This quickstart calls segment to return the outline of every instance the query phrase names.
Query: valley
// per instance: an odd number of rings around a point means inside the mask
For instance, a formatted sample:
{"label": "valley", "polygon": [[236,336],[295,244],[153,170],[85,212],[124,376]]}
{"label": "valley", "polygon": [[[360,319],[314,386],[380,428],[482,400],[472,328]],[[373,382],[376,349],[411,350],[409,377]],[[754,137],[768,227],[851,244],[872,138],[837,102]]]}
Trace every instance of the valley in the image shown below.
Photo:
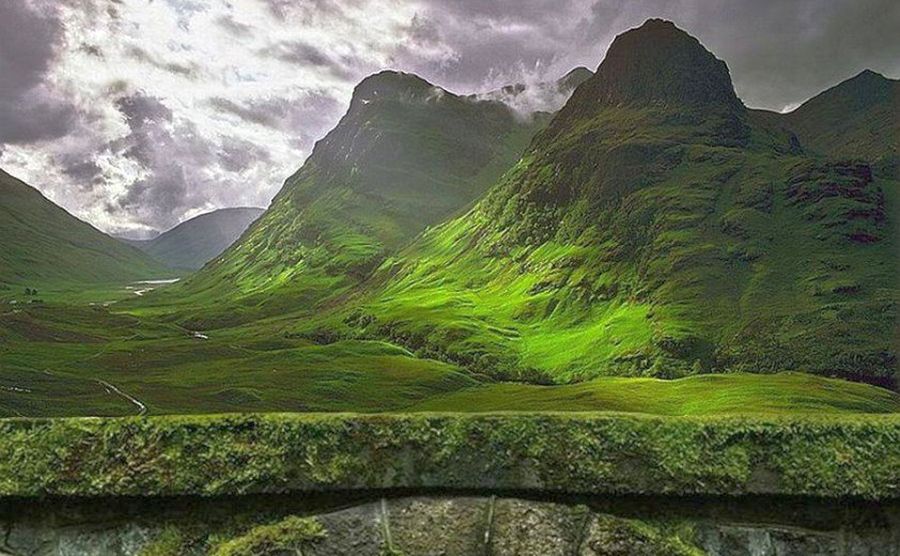
{"label": "valley", "polygon": [[80,303],[73,303],[66,292],[46,292],[48,301],[39,304],[3,305],[0,314],[0,355],[4,372],[0,380],[0,416],[14,417],[108,416],[261,412],[531,412],[535,411],[612,412],[663,415],[837,415],[892,413],[900,411],[900,394],[878,387],[800,373],[700,375],[671,380],[652,378],[599,378],[567,385],[543,386],[501,381],[454,364],[418,355],[395,343],[374,339],[343,339],[326,342],[294,333],[295,321],[289,316],[266,319],[238,327],[193,330],[139,310],[122,311],[117,307],[134,299],[133,290],[122,287],[80,292]]}
{"label": "valley", "polygon": [[[859,136],[898,101],[898,83],[868,71],[833,88],[787,115],[747,109],[735,94],[727,67],[692,37],[666,21],[651,20],[617,38],[596,73],[580,70],[549,86],[572,97],[557,113],[519,114],[494,97],[457,96],[412,74],[385,71],[363,80],[356,88],[347,113],[284,186],[267,211],[242,210],[240,224],[223,225],[227,212],[195,219],[163,235],[158,250],[119,243],[62,212],[8,175],[2,183],[28,202],[4,194],[9,214],[45,211],[60,223],[41,231],[63,236],[68,225],[81,230],[84,240],[41,239],[21,215],[8,220],[0,294],[0,415],[13,417],[254,412],[600,411],[668,415],[897,413],[898,188],[895,145],[858,139],[852,152],[816,133],[813,122],[846,108],[859,119],[841,124]],[[41,240],[58,251],[48,258],[66,264],[34,264],[28,254]]]}

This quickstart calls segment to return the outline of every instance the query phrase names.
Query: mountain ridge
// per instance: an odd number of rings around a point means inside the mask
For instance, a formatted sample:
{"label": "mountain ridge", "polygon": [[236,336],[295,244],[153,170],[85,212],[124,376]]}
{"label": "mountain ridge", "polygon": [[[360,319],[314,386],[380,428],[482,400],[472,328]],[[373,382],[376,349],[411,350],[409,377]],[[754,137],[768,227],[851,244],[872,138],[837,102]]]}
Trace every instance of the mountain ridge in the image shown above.
{"label": "mountain ridge", "polygon": [[895,177],[900,177],[897,167],[900,156],[900,80],[888,78],[871,70],[866,69],[804,102],[800,107],[782,117],[784,125],[796,133],[801,144],[814,151],[832,157],[845,157],[865,159],[888,166]]}

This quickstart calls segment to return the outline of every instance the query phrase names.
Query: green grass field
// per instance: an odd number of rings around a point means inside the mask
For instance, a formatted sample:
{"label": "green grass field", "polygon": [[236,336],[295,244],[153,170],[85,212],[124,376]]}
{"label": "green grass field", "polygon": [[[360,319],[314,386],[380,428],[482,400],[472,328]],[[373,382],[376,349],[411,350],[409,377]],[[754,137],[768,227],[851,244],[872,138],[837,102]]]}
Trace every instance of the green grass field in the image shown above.
{"label": "green grass field", "polygon": [[897,413],[900,409],[900,396],[893,392],[865,385],[795,373],[781,373],[773,375],[739,374],[717,375],[703,375],[674,380],[610,377],[572,385],[546,386],[509,383],[481,385],[434,397],[408,409],[414,411],[491,412],[505,411],[604,411],[638,413],[673,416],[699,416],[741,414],[766,414],[781,415],[810,414]]}
{"label": "green grass field", "polygon": [[82,290],[75,296],[66,289],[47,289],[45,304],[0,305],[0,416],[11,417],[259,412],[421,412],[572,411],[627,412],[666,415],[891,413],[900,411],[900,395],[882,388],[799,373],[701,375],[670,381],[647,378],[608,377],[581,383],[546,386],[497,382],[456,365],[417,355],[391,342],[364,339],[322,340],[295,333],[296,323],[290,315],[257,321],[250,325],[195,332],[138,310],[122,310],[118,304],[104,306],[103,302],[134,297],[133,291],[124,284]]}

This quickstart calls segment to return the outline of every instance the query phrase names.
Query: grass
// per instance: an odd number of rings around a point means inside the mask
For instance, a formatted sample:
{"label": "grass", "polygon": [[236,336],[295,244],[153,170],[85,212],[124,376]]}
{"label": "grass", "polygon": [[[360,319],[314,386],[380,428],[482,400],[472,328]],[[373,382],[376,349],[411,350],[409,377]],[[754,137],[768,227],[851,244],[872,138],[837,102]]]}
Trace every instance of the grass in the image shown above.
{"label": "grass", "polygon": [[[897,412],[898,396],[886,389],[797,373],[704,375],[673,381],[639,378],[612,378],[553,386],[502,383],[454,364],[413,353],[395,343],[380,340],[328,338],[296,332],[296,319],[290,315],[257,321],[247,326],[200,331],[208,337],[204,340],[178,325],[134,312],[120,312],[113,306],[91,305],[89,297],[76,304],[49,303],[23,306],[0,314],[0,416],[51,416],[163,414],[294,411],[298,412],[501,411],[604,411],[678,415],[767,414],[837,414]],[[100,288],[94,295],[104,300],[110,293]]]}

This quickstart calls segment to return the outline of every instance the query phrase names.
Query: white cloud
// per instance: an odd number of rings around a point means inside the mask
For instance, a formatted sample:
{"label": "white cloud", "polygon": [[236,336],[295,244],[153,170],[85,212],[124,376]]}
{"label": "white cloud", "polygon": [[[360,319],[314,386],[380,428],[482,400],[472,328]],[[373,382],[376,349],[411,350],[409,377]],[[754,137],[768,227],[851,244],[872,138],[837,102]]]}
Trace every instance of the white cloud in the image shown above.
{"label": "white cloud", "polygon": [[[124,0],[116,4],[94,1],[64,3],[57,14],[65,30],[64,42],[46,77],[47,86],[62,93],[79,108],[80,119],[68,135],[41,142],[4,146],[0,165],[34,185],[69,210],[108,231],[140,233],[147,229],[168,227],[201,210],[234,205],[265,206],[309,152],[313,143],[337,122],[357,81],[389,64],[399,38],[415,15],[413,5],[387,0],[331,2],[328,10],[303,10],[300,3],[284,3],[278,11],[262,0],[156,1]],[[129,128],[117,102],[135,95],[156,99],[173,113],[170,121],[136,131]],[[294,42],[312,45],[342,72],[329,71],[327,64],[312,64],[272,54],[275,48]],[[272,111],[267,125],[254,123],[216,104],[213,99],[223,99],[235,107]],[[140,148],[156,151],[139,159],[131,155],[136,133],[157,133]],[[234,164],[238,148],[257,155]],[[180,189],[170,182],[183,178],[190,181]],[[158,206],[145,206],[141,203],[163,203]],[[148,189],[159,188],[157,197]]]}

